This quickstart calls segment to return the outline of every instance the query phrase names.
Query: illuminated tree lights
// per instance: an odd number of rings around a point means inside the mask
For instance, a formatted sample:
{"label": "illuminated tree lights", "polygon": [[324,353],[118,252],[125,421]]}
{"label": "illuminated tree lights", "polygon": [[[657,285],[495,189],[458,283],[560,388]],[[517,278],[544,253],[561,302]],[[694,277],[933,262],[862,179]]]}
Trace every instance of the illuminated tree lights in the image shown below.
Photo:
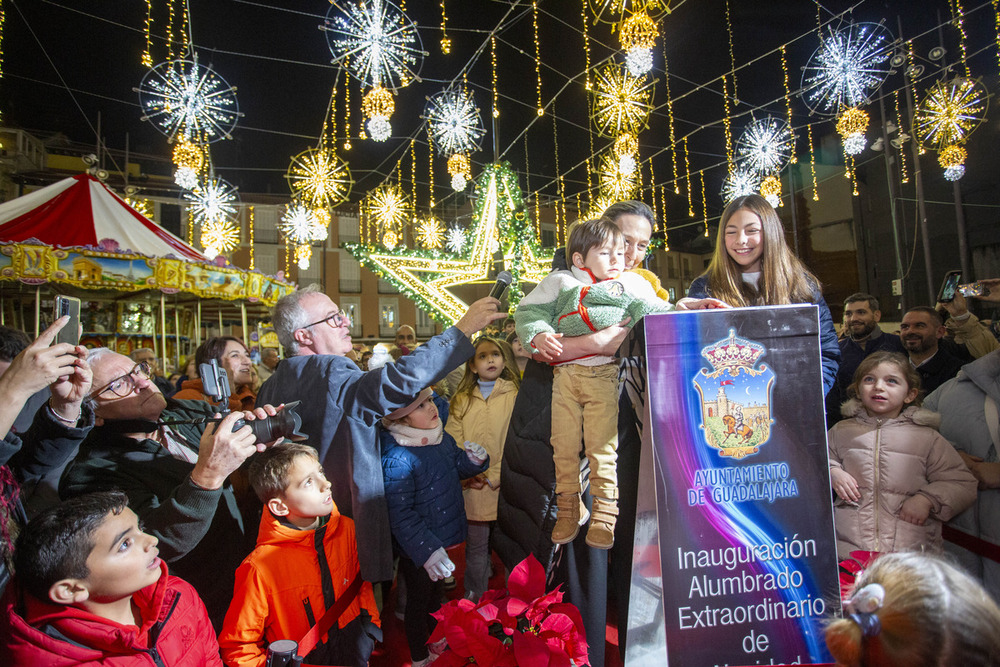
{"label": "illuminated tree lights", "polygon": [[178,138],[201,143],[229,139],[238,119],[242,115],[239,111],[235,93],[236,88],[228,84],[209,67],[202,66],[195,60],[175,60],[159,64],[147,72],[136,91],[139,95],[140,103],[143,113],[142,120],[148,120],[172,141]]}
{"label": "illuminated tree lights", "polygon": [[347,163],[337,156],[335,152],[327,148],[319,148],[306,150],[293,158],[286,176],[293,195],[314,207],[333,207],[345,201],[350,193],[353,183]]}
{"label": "illuminated tree lights", "polygon": [[870,97],[882,84],[890,72],[889,60],[894,50],[893,35],[881,24],[862,23],[852,24],[839,30],[829,27],[826,35],[821,37],[820,47],[814,53],[803,70],[802,87],[802,96],[807,106],[813,111],[833,115],[844,107],[854,107],[867,103]]}
{"label": "illuminated tree lights", "polygon": [[633,77],[620,64],[610,63],[595,73],[593,96],[593,119],[596,127],[602,135],[616,137],[624,133],[637,134],[645,125],[651,109],[653,82],[647,77]]}
{"label": "illuminated tree lights", "polygon": [[386,0],[339,0],[332,3],[321,29],[327,32],[328,43],[335,64],[345,61],[352,75],[365,86],[397,89],[405,86],[416,77],[424,55],[416,27],[397,6]]}

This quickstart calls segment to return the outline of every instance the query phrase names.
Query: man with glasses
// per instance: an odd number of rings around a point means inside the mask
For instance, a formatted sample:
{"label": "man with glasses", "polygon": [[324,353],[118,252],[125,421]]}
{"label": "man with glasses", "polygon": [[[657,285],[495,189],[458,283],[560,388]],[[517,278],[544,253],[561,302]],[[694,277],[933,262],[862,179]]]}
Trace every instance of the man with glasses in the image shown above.
{"label": "man with glasses", "polygon": [[199,420],[213,417],[215,409],[204,401],[167,400],[152,381],[153,370],[147,362],[136,362],[107,348],[90,349],[88,357],[94,380],[83,409],[95,416],[93,429],[77,429],[83,439],[77,456],[66,469],[60,484],[60,497],[66,498],[93,491],[122,490],[128,495],[130,508],[139,516],[146,532],[158,537],[160,556],[170,564],[171,572],[189,581],[202,596],[216,629],[220,628],[232,594],[235,570],[255,545],[259,513],[250,493],[241,493],[240,478],[233,474],[251,454],[261,448],[247,425],[234,432],[236,420],[262,418],[276,411],[269,405],[251,412],[231,412],[219,424],[209,423],[164,425],[158,422]]}
{"label": "man with glasses", "polygon": [[475,301],[456,324],[390,365],[365,373],[345,356],[353,349],[349,328],[351,323],[334,302],[314,284],[280,299],[272,312],[272,323],[286,357],[258,394],[258,405],[265,401],[282,402],[301,401],[302,432],[309,436],[309,443],[317,449],[332,488],[332,497],[342,513],[354,519],[362,577],[369,582],[389,581],[393,576],[391,543],[376,426],[381,417],[410,403],[416,395],[475,354],[469,337],[504,314],[498,312],[499,301],[489,297]]}

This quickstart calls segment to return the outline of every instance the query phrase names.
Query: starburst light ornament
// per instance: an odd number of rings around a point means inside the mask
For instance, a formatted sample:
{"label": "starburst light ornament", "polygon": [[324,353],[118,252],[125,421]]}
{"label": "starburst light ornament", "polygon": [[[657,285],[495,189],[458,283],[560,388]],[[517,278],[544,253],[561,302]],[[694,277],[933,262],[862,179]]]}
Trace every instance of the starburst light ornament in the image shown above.
{"label": "starburst light ornament", "polygon": [[944,148],[939,155],[939,163],[944,169],[944,179],[951,181],[957,181],[964,175],[965,171],[964,162],[967,156],[966,151],[961,146],[955,145]]}
{"label": "starburst light ornament", "polygon": [[747,169],[759,176],[763,176],[781,172],[789,159],[793,150],[792,135],[786,120],[769,117],[751,121],[747,126],[737,142],[736,151],[736,159],[744,164]]}
{"label": "starburst light ornament", "polygon": [[456,226],[449,227],[447,234],[447,247],[450,252],[457,254],[461,254],[465,246],[467,237],[466,232],[460,227]]}
{"label": "starburst light ornament", "polygon": [[758,176],[753,172],[744,167],[738,167],[729,173],[723,184],[722,195],[724,201],[727,205],[736,198],[755,193],[758,183]]}
{"label": "starburst light ornament", "polygon": [[598,174],[600,196],[615,201],[633,200],[637,190],[637,184],[634,171],[630,173],[625,173],[621,170],[618,157],[612,154],[604,154],[601,159]]}
{"label": "starburst light ornament", "polygon": [[861,23],[838,29],[828,27],[827,33],[821,37],[821,44],[809,60],[803,71],[802,84],[802,96],[806,104],[812,111],[834,116],[841,108],[858,106],[867,103],[872,95],[882,84],[890,72],[889,61],[894,52],[893,35],[881,24]]}
{"label": "starburst light ornament", "polygon": [[209,222],[202,224],[201,229],[200,241],[205,251],[205,255],[211,258],[227,253],[236,248],[239,243],[239,228],[227,220],[223,219]]}
{"label": "starburst light ornament", "polygon": [[768,202],[772,207],[776,208],[781,205],[781,183],[779,178],[775,175],[769,175],[760,183],[759,192]]}
{"label": "starburst light ornament", "polygon": [[202,225],[222,221],[229,221],[235,216],[238,199],[237,194],[237,189],[222,179],[210,179],[203,185],[199,185],[192,190],[184,193],[183,197],[188,203],[191,208],[195,221]]}
{"label": "starburst light ornament", "polygon": [[403,224],[408,220],[412,210],[407,196],[398,185],[390,184],[385,184],[370,192],[367,198],[366,206],[369,217],[374,218],[380,229],[399,232]]}
{"label": "starburst light ornament", "polygon": [[435,218],[431,217],[419,221],[417,228],[416,239],[425,249],[438,249],[442,247],[444,232],[443,227],[441,222]]}
{"label": "starburst light ornament", "polygon": [[984,121],[988,101],[988,93],[978,81],[962,77],[957,77],[947,81],[939,81],[928,89],[915,114],[914,129],[919,139],[923,145],[941,150],[947,147],[964,143],[973,130]]}
{"label": "starburst light ornament", "polygon": [[196,58],[192,60],[175,60],[162,63],[149,70],[138,87],[134,89],[138,93],[143,114],[142,120],[148,120],[172,142],[177,139],[194,140],[199,143],[208,143],[229,138],[240,116],[236,96],[236,88],[230,85],[210,68],[199,64]]}
{"label": "starburst light ornament", "polygon": [[307,150],[294,157],[285,176],[289,183],[293,196],[315,207],[333,207],[345,201],[349,194],[353,183],[347,163],[339,157],[330,148],[316,148]]}
{"label": "starburst light ornament", "polygon": [[836,126],[837,132],[842,136],[845,153],[850,156],[859,155],[866,146],[865,132],[869,122],[869,115],[863,110],[856,108],[848,108],[839,116]]}
{"label": "starburst light ornament", "polygon": [[450,155],[460,152],[471,152],[479,150],[481,140],[485,133],[479,110],[470,94],[457,87],[452,87],[440,92],[428,99],[423,116],[428,122],[428,132],[441,155]]}
{"label": "starburst light ornament", "polygon": [[315,240],[317,232],[317,226],[311,209],[299,202],[292,202],[286,206],[285,212],[278,224],[278,229],[284,239],[295,245],[308,244]]}
{"label": "starburst light ornament", "polygon": [[655,39],[659,36],[656,24],[644,11],[640,11],[623,20],[619,29],[621,44],[626,53],[626,65],[630,73],[636,77],[646,74],[652,69],[653,61],[652,49],[655,45]]}
{"label": "starburst light ornament", "polygon": [[325,30],[334,65],[346,61],[350,72],[365,87],[383,87],[394,90],[405,86],[418,77],[424,54],[416,25],[394,4],[385,0],[334,0],[320,29]]}
{"label": "starburst light ornament", "polygon": [[617,137],[625,133],[637,134],[645,125],[651,109],[653,82],[647,77],[635,77],[619,64],[609,63],[595,73],[593,110],[594,122],[599,132],[605,136]]}

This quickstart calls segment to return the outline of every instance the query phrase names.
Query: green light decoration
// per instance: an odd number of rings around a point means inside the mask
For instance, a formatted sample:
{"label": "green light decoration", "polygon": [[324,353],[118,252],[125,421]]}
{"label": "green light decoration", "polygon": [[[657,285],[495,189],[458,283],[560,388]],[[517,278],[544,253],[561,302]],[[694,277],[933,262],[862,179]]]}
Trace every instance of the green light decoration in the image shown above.
{"label": "green light decoration", "polygon": [[392,284],[435,320],[449,326],[461,317],[469,306],[450,291],[450,287],[489,279],[495,252],[502,251],[504,267],[514,277],[508,295],[511,311],[524,295],[520,282],[536,283],[548,273],[553,253],[544,251],[538,246],[531,220],[526,210],[516,174],[506,161],[487,166],[478,179],[474,191],[475,205],[468,237],[469,241],[460,254],[439,250],[394,250],[374,244],[343,243],[342,247],[352,254],[361,264]]}

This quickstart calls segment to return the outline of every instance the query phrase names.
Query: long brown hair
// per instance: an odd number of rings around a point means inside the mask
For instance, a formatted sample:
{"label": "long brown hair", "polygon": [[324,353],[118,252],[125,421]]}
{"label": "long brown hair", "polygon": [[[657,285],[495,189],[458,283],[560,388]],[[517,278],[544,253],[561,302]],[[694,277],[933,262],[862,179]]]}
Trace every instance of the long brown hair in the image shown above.
{"label": "long brown hair", "polygon": [[500,350],[504,363],[504,368],[499,377],[514,383],[515,389],[519,388],[520,382],[520,374],[510,345],[504,340],[497,339],[487,336],[481,336],[474,343],[476,352],[466,363],[465,372],[451,399],[450,410],[459,417],[463,417],[468,408],[473,391],[478,385],[478,376],[473,370],[474,360],[480,346],[488,343],[495,346]]}
{"label": "long brown hair", "polygon": [[[812,301],[813,292],[821,289],[820,282],[805,266],[787,245],[782,224],[774,208],[760,195],[752,194],[734,199],[725,209],[720,220],[716,245],[707,273],[710,296],[726,302],[733,306],[779,305],[794,303],[807,303]],[[743,281],[740,267],[728,254],[725,241],[725,230],[730,219],[740,210],[746,210],[759,217],[762,227],[761,275],[756,289]]]}

